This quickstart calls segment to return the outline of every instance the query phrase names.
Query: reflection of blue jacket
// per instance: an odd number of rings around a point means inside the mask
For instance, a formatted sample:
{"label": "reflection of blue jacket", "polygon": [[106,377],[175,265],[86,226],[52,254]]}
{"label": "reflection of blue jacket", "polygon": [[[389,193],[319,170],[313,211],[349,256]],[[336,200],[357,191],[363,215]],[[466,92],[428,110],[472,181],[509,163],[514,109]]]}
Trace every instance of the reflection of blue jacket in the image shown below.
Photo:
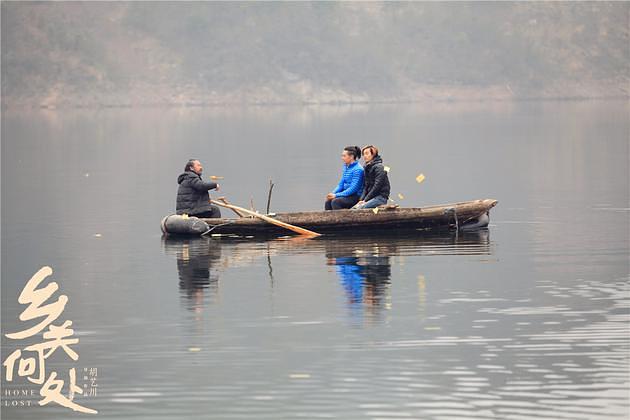
{"label": "reflection of blue jacket", "polygon": [[360,164],[356,161],[349,165],[344,165],[342,177],[338,185],[333,192],[338,197],[343,197],[361,194],[363,187],[364,171]]}
{"label": "reflection of blue jacket", "polygon": [[336,269],[337,273],[348,296],[352,302],[362,302],[363,288],[364,276],[362,272],[364,268],[357,265],[357,259],[354,257],[342,257],[335,259]]}

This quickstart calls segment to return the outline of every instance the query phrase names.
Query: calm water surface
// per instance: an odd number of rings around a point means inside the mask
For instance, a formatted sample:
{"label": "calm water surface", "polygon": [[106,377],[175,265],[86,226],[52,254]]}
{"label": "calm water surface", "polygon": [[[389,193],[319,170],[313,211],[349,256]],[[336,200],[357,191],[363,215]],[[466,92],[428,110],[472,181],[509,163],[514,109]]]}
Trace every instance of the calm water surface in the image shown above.
{"label": "calm water surface", "polygon": [[[82,369],[97,368],[97,396],[77,396],[75,401],[100,411],[97,418],[164,419],[358,418],[483,419],[627,419],[630,415],[629,152],[630,126],[628,102],[536,102],[417,106],[137,110],[4,112],[2,121],[2,333],[24,329],[17,297],[27,280],[45,264],[70,300],[60,321],[70,318],[80,343],[74,347],[81,357],[75,363],[61,356],[48,367],[61,373],[74,366],[79,370],[78,386],[87,385]],[[264,208],[270,178],[275,184],[271,211],[320,209],[325,195],[338,180],[343,145],[377,143],[391,172],[392,194],[402,206],[419,206],[482,198],[499,199],[487,231],[464,233],[324,237],[316,240],[218,237],[179,240],[161,238],[160,218],[173,211],[177,176],[190,156],[203,160],[207,175],[224,176],[221,193],[235,203]],[[41,407],[2,408],[3,419],[64,419],[82,416],[53,404]],[[3,338],[2,360],[22,343]],[[41,388],[17,379],[3,389]],[[420,172],[427,177],[421,185],[414,180]]]}

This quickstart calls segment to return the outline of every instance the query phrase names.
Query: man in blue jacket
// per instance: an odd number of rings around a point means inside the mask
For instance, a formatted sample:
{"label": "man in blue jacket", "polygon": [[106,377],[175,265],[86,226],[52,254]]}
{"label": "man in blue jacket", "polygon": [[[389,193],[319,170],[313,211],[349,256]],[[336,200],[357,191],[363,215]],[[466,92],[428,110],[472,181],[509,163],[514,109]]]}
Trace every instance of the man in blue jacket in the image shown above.
{"label": "man in blue jacket", "polygon": [[187,163],[183,173],[179,175],[177,180],[179,185],[177,194],[176,205],[176,214],[185,214],[202,218],[221,218],[220,209],[210,203],[210,197],[208,191],[214,189],[219,190],[219,184],[202,180],[203,167],[198,159],[190,159]]}
{"label": "man in blue jacket", "polygon": [[364,171],[358,161],[361,156],[361,150],[356,146],[347,146],[342,153],[342,159],[344,163],[342,177],[336,188],[326,196],[325,210],[331,210],[348,209],[354,206],[358,202],[363,189],[364,175]]}

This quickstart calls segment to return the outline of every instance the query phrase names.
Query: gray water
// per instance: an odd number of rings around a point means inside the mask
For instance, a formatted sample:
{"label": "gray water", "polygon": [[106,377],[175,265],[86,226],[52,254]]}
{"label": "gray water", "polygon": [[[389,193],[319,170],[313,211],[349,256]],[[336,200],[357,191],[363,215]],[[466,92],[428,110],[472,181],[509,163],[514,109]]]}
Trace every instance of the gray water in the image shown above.
{"label": "gray water", "polygon": [[[628,102],[575,102],[473,103],[420,106],[132,109],[21,112],[5,110],[2,119],[2,333],[24,329],[17,297],[29,277],[46,264],[70,301],[56,324],[72,319],[80,358],[76,363],[63,356],[48,365],[62,376],[72,366],[79,370],[78,386],[87,385],[82,369],[97,368],[97,396],[76,396],[74,401],[99,411],[98,418],[165,419],[315,418],[526,419],[627,419],[630,415],[629,152],[630,127]],[[201,158],[207,175],[223,176],[220,192],[234,203],[265,209],[269,179],[275,182],[271,211],[316,210],[339,178],[343,145],[377,144],[390,171],[393,198],[404,206],[421,206],[484,198],[498,199],[489,228],[480,232],[322,238],[315,240],[217,237],[181,240],[161,238],[159,220],[174,210],[176,179],[188,157]],[[82,416],[53,403],[40,407],[2,407],[3,419],[64,419]],[[35,405],[40,387],[19,378],[7,384],[3,373],[3,389],[35,389]],[[24,344],[3,337],[2,359]],[[414,181],[419,172],[427,177],[422,184]]]}

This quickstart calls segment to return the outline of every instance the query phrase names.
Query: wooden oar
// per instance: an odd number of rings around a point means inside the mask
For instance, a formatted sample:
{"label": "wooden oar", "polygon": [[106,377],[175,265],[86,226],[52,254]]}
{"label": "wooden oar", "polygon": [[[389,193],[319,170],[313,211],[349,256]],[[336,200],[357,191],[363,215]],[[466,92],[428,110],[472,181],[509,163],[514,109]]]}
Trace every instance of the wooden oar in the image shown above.
{"label": "wooden oar", "polygon": [[251,215],[267,222],[284,228],[306,236],[313,237],[321,236],[320,234],[306,229],[283,222],[279,221],[267,216],[251,211],[247,209],[222,202],[210,200],[212,204],[234,210],[242,213]]}
{"label": "wooden oar", "polygon": [[[222,202],[225,204],[230,205],[230,204],[225,197],[218,197],[217,200]],[[237,210],[233,208],[232,207],[232,211],[240,217],[245,217],[245,215]]]}

